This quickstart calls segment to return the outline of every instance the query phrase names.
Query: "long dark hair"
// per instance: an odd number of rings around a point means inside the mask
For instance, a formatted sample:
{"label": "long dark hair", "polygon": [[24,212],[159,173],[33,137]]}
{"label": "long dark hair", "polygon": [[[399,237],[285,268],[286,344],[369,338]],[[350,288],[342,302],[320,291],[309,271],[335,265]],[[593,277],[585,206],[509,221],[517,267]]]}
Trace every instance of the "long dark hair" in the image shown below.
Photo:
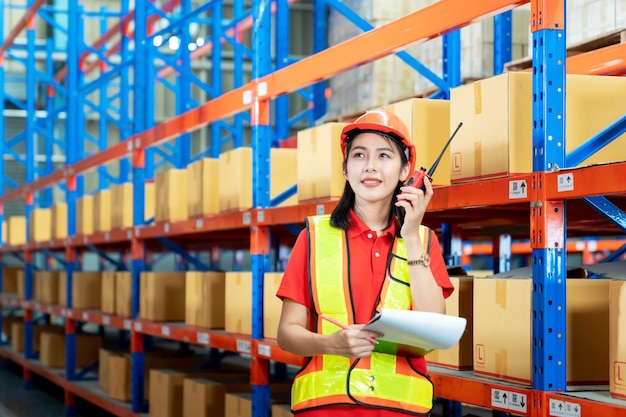
{"label": "long dark hair", "polygon": [[[351,209],[353,209],[355,201],[355,194],[348,181],[346,180],[343,193],[337,205],[331,214],[330,222],[332,226],[347,230],[352,226],[349,214]],[[404,221],[405,215],[405,209],[395,205],[395,199],[391,198],[388,223],[390,225],[392,221],[396,221],[396,235],[400,237],[400,231]],[[404,146],[394,138],[379,132],[375,132],[389,139],[398,148],[402,161],[402,166],[408,165],[407,155],[404,151]],[[403,183],[399,180],[393,195],[401,194],[400,188]],[[353,136],[348,142],[345,155],[348,156],[352,145]],[[344,159],[343,164],[344,172],[346,169],[348,161]]]}

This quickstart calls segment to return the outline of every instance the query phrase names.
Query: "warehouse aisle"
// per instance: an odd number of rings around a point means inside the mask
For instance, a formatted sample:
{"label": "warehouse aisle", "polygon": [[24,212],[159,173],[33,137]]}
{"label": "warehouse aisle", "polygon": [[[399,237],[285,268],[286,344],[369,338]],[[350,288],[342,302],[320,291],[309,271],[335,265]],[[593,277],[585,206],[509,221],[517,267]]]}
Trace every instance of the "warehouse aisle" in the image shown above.
{"label": "warehouse aisle", "polygon": [[[58,387],[43,379],[33,375],[33,388],[29,390],[24,389],[24,385],[21,376],[21,368],[13,363],[3,361],[0,371],[0,417],[65,417],[65,408],[63,404],[63,391]],[[111,417],[112,415],[101,410],[76,398],[76,412],[75,417]]]}

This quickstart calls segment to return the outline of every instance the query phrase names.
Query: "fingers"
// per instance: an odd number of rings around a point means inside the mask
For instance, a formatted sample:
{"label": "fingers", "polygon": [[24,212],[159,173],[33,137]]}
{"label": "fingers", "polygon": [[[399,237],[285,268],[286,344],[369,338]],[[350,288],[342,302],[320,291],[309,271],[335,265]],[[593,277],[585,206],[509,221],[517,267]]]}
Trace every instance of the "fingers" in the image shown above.
{"label": "fingers", "polygon": [[370,356],[375,346],[373,337],[379,336],[376,332],[364,331],[352,328],[347,330],[341,330],[333,334],[333,344],[335,344],[333,351],[333,353],[344,356],[354,358]]}

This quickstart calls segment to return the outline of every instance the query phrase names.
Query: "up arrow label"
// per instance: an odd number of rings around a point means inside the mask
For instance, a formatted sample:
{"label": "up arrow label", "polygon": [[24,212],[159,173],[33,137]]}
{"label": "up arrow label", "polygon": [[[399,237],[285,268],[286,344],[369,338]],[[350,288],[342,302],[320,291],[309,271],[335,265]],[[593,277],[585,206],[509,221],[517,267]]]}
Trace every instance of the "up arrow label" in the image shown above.
{"label": "up arrow label", "polygon": [[557,183],[557,188],[558,192],[562,192],[575,190],[574,189],[574,174],[572,173],[567,173],[563,174],[559,174],[557,178],[558,184]]}

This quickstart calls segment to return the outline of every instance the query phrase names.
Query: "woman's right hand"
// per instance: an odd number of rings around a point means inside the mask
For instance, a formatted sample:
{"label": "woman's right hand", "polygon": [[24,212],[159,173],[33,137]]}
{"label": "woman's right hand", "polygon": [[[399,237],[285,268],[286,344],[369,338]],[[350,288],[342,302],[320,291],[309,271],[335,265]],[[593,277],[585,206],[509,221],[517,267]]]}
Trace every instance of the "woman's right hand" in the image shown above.
{"label": "woman's right hand", "polygon": [[383,335],[370,331],[361,329],[364,325],[352,325],[347,329],[338,331],[327,336],[327,345],[329,349],[328,353],[353,358],[358,358],[370,356],[374,349],[375,345],[371,340]]}

